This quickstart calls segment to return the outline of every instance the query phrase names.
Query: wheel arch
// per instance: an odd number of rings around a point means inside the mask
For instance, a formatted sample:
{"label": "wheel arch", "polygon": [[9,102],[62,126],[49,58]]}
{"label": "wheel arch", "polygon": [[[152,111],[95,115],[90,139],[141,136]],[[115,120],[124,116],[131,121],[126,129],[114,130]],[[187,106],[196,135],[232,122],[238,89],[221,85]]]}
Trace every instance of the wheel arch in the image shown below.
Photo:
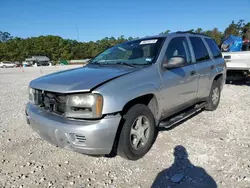
{"label": "wheel arch", "polygon": [[[157,119],[159,110],[158,109],[158,104],[156,96],[152,93],[148,93],[137,97],[133,99],[132,99],[125,104],[121,112],[120,111],[121,116],[124,116],[129,109],[133,106],[137,104],[143,104],[149,107],[155,118],[155,126],[156,125],[158,125],[158,117]],[[116,135],[112,149],[111,153],[108,155],[106,156],[111,157],[112,157],[116,155],[117,153],[117,147],[118,145],[121,132],[124,122],[124,118],[122,118],[118,127]],[[154,106],[156,111],[155,112],[152,108]]]}
{"label": "wheel arch", "polygon": [[215,76],[214,80],[219,81],[221,82],[223,78],[223,74],[221,73]]}
{"label": "wheel arch", "polygon": [[126,103],[123,108],[121,112],[121,115],[125,115],[128,110],[133,106],[136,104],[143,104],[149,107],[155,118],[155,119],[159,119],[157,118],[158,116],[158,111],[159,111],[157,98],[156,97],[153,93],[149,93],[149,94],[142,95],[131,100]]}

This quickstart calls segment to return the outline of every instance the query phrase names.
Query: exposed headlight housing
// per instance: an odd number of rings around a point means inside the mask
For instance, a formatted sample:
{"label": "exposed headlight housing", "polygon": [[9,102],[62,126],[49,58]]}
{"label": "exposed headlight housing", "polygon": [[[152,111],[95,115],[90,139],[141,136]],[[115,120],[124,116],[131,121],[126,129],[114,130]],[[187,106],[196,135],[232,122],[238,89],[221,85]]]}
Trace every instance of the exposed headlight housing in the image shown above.
{"label": "exposed headlight housing", "polygon": [[86,94],[78,94],[68,95],[66,103],[66,107],[65,116],[68,118],[90,119],[94,119],[102,117],[103,99],[103,97],[99,94],[95,94],[90,93]]}
{"label": "exposed headlight housing", "polygon": [[29,102],[33,104],[37,105],[41,104],[41,100],[42,100],[41,96],[41,92],[36,89],[35,89],[28,87],[28,94]]}
{"label": "exposed headlight housing", "polygon": [[30,103],[34,104],[35,102],[35,89],[28,87],[28,98]]}

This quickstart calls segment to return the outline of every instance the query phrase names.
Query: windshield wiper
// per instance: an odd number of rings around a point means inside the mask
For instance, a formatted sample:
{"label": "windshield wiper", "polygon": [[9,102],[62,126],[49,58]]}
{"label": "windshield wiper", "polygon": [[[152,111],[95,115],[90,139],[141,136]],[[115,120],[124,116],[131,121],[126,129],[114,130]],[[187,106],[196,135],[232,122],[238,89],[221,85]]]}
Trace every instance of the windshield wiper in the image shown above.
{"label": "windshield wiper", "polygon": [[143,66],[148,65],[152,65],[152,63],[134,63],[133,65]]}
{"label": "windshield wiper", "polygon": [[134,65],[129,63],[119,61],[114,64],[125,65],[131,67],[136,67]]}
{"label": "windshield wiper", "polygon": [[102,64],[98,61],[91,61],[93,62],[89,62],[92,64]]}
{"label": "windshield wiper", "polygon": [[102,63],[99,61],[94,61],[89,64],[91,64],[104,65],[108,63]]}

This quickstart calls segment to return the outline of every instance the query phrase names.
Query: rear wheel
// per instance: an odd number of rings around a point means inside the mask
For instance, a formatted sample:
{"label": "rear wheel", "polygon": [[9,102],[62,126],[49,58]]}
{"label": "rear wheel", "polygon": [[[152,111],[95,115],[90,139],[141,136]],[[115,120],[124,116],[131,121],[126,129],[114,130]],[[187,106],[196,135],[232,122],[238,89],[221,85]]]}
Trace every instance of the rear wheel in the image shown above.
{"label": "rear wheel", "polygon": [[122,157],[131,160],[137,160],[143,157],[149,150],[153,144],[155,135],[155,122],[154,117],[151,111],[146,105],[141,104],[137,104],[133,106],[132,106],[124,116],[124,123],[121,131],[119,140],[118,144],[117,153]]}
{"label": "rear wheel", "polygon": [[216,110],[218,106],[220,101],[221,91],[221,83],[218,81],[214,80],[211,88],[209,97],[207,103],[206,110],[211,111],[212,111]]}

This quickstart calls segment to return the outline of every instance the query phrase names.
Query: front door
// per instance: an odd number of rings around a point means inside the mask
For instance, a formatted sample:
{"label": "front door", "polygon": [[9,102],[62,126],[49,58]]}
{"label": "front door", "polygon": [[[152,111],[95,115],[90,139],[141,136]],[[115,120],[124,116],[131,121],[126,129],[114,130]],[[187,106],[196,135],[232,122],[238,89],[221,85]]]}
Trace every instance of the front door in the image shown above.
{"label": "front door", "polygon": [[163,69],[161,73],[163,81],[162,85],[162,89],[161,91],[164,98],[164,105],[163,103],[164,111],[164,115],[168,115],[177,110],[183,108],[187,104],[195,99],[197,95],[197,84],[198,80],[195,66],[192,62],[190,50],[187,39],[184,35],[183,37],[175,37],[171,39],[167,47],[163,63],[167,63],[167,62],[171,57],[180,56],[184,57],[186,60],[186,65],[182,67],[178,68],[170,69]]}

